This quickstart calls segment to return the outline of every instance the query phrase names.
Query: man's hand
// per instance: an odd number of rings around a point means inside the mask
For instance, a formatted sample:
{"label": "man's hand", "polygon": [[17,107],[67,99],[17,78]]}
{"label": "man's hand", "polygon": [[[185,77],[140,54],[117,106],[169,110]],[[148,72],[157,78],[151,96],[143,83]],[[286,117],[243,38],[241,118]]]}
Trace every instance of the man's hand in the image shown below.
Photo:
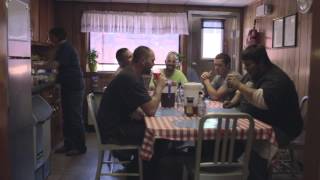
{"label": "man's hand", "polygon": [[235,105],[230,101],[224,101],[223,104],[223,108],[231,108]]}
{"label": "man's hand", "polygon": [[227,78],[227,83],[228,87],[235,89],[239,89],[240,85],[242,84],[239,79],[237,75],[232,74],[228,74],[226,80]]}
{"label": "man's hand", "polygon": [[203,74],[202,72],[201,79],[203,81],[210,78],[211,74],[210,72],[204,72]]}
{"label": "man's hand", "polygon": [[145,116],[145,114],[141,108],[140,107],[136,109],[130,116],[133,120],[143,120]]}
{"label": "man's hand", "polygon": [[166,82],[167,80],[164,75],[161,74],[159,78],[156,80],[155,79],[155,83],[156,89],[159,88],[162,90],[166,85]]}

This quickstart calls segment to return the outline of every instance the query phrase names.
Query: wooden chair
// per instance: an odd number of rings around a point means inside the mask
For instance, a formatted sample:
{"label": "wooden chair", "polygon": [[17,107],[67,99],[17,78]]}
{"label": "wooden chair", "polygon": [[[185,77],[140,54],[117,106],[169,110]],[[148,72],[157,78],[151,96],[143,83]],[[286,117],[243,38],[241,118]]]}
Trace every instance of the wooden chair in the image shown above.
{"label": "wooden chair", "polygon": [[[248,175],[248,165],[253,141],[254,129],[254,122],[253,118],[249,115],[244,113],[216,113],[212,114],[209,114],[201,118],[199,125],[198,136],[196,143],[196,151],[194,175],[194,179],[197,180],[221,179],[226,180],[235,179],[240,180],[238,179],[246,180]],[[202,146],[202,142],[204,139],[205,123],[210,119],[212,120],[213,118],[217,120],[217,128],[215,129],[215,133],[213,159],[208,162],[201,162]],[[247,138],[244,140],[245,148],[242,160],[236,162],[233,160],[234,156],[234,152],[235,144],[237,133],[237,124],[239,119],[247,119],[249,123],[249,128],[245,133]]]}
{"label": "wooden chair", "polygon": [[[96,133],[98,146],[98,161],[95,180],[99,180],[101,175],[102,176],[139,176],[140,180],[144,180],[143,179],[142,161],[139,156],[139,172],[133,173],[119,172],[115,172],[114,169],[114,165],[119,164],[124,164],[129,162],[127,161],[116,161],[112,156],[112,151],[121,150],[135,150],[139,151],[139,146],[133,145],[126,145],[106,144],[102,144],[99,128],[96,120],[97,106],[98,103],[95,102],[95,98],[100,98],[95,96],[93,93],[91,93],[87,95],[88,109],[89,116],[93,121]],[[102,173],[102,167],[104,164],[108,165],[108,166],[110,170],[108,173]],[[104,157],[105,153],[108,149],[109,153],[110,151],[108,161],[104,161]],[[101,96],[100,99],[101,101]]]}

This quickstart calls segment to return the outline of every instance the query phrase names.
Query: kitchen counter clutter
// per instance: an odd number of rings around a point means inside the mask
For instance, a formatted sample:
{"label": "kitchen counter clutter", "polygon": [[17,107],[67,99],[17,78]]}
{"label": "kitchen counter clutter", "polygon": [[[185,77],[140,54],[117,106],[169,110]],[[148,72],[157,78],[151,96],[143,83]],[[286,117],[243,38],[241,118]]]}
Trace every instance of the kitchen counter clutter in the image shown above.
{"label": "kitchen counter clutter", "polygon": [[38,94],[45,90],[52,88],[54,88],[54,86],[58,86],[53,82],[46,82],[48,83],[43,83],[36,85],[32,87],[32,94]]}
{"label": "kitchen counter clutter", "polygon": [[62,120],[61,101],[60,90],[60,86],[53,81],[48,81],[50,82],[44,82],[40,84],[34,85],[32,88],[32,94],[35,95],[39,95],[52,107],[53,111],[51,118],[51,148],[54,149],[63,140],[62,131]]}

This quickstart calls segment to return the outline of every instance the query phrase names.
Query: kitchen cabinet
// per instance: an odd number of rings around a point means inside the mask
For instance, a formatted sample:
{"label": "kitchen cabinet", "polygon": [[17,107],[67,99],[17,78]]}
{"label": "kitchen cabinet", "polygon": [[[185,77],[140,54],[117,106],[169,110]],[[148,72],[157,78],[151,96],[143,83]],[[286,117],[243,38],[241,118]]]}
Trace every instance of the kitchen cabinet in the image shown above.
{"label": "kitchen cabinet", "polygon": [[55,84],[55,74],[56,70],[49,66],[47,63],[49,59],[50,53],[52,53],[51,48],[43,43],[37,43],[33,42],[31,49],[32,56],[31,57],[33,85],[32,92],[34,94],[40,94],[50,105],[53,109],[53,113],[51,117],[51,147],[54,149],[57,145],[63,141],[62,124],[62,116],[61,105],[60,90],[59,86]]}
{"label": "kitchen cabinet", "polygon": [[31,0],[31,21],[32,37],[32,41],[38,43],[46,43],[48,38],[48,31],[52,28],[54,27],[54,0]]}
{"label": "kitchen cabinet", "polygon": [[31,33],[32,41],[39,42],[39,0],[31,0],[30,4],[30,8],[31,24]]}

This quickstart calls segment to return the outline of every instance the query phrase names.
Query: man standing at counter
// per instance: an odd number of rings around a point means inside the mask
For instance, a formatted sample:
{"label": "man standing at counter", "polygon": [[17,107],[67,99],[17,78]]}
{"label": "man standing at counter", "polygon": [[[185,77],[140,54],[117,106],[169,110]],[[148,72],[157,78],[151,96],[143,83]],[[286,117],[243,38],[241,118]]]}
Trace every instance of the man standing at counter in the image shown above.
{"label": "man standing at counter", "polygon": [[63,124],[64,146],[56,150],[56,153],[66,153],[67,156],[79,155],[86,152],[85,137],[85,133],[83,121],[82,110],[84,91],[84,87],[83,74],[81,70],[79,62],[79,58],[75,50],[72,46],[66,39],[66,31],[62,28],[54,28],[50,30],[49,35],[50,42],[56,47],[56,50],[54,59],[57,65],[58,69],[57,81],[61,86],[61,101],[63,116]]}
{"label": "man standing at counter", "polygon": [[[232,87],[240,91],[241,94],[244,98],[240,102],[240,110],[247,113],[260,120],[272,126],[275,132],[278,146],[286,146],[301,133],[303,124],[299,108],[297,93],[293,82],[282,70],[271,62],[267,54],[265,47],[257,45],[253,45],[246,48],[241,55],[241,59],[244,64],[246,69],[250,76],[253,84],[252,87],[247,86],[239,81],[235,76],[228,76],[227,79],[228,86]],[[268,180],[268,174],[267,169],[268,161],[253,151],[251,155],[249,166],[249,172],[250,172],[248,180]]]}

